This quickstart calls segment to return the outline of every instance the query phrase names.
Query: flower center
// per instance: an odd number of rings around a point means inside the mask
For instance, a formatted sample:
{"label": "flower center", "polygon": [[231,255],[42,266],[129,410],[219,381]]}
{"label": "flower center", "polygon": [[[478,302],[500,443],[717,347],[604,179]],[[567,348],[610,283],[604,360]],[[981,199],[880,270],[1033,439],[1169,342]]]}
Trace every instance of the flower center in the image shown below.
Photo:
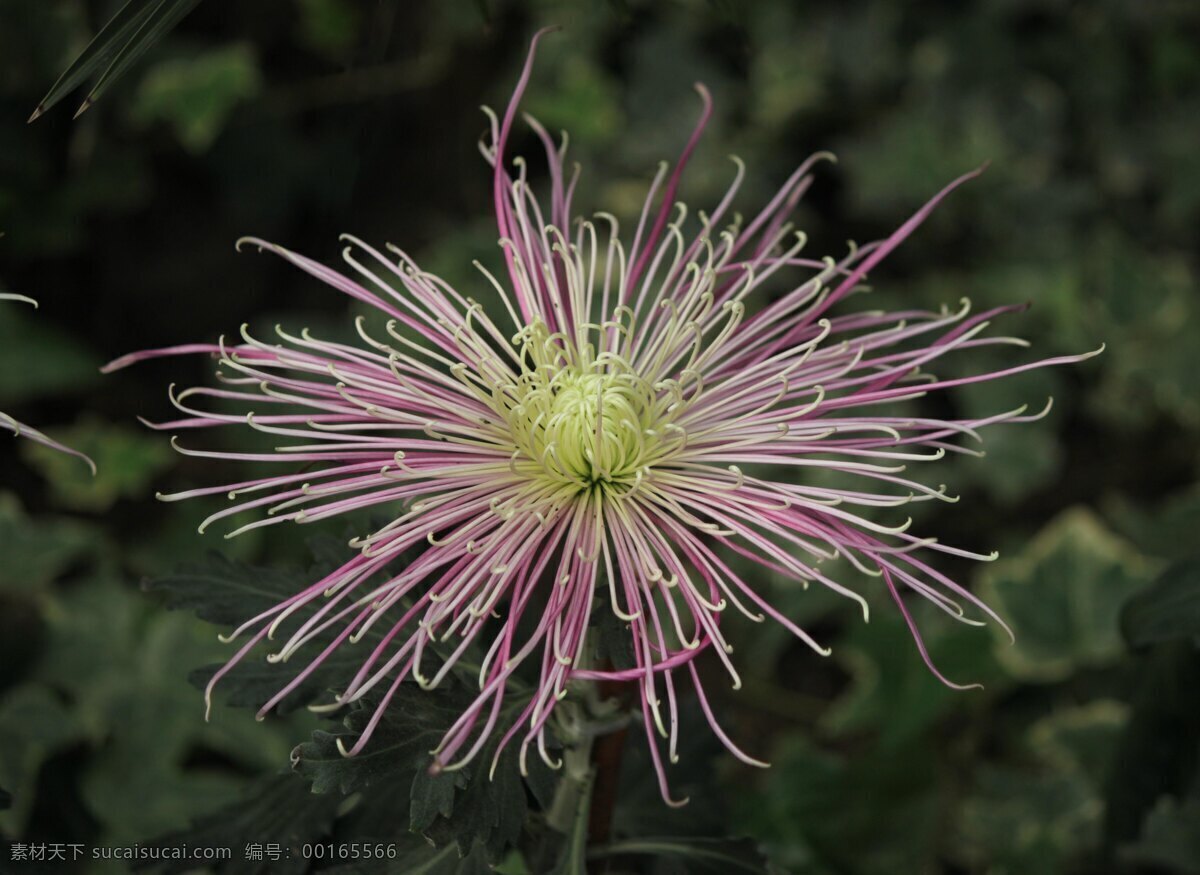
{"label": "flower center", "polygon": [[506,409],[502,411],[518,453],[513,465],[539,478],[545,478],[581,491],[598,487],[619,493],[633,485],[639,476],[661,453],[661,433],[654,427],[659,406],[658,392],[617,357],[592,358],[589,344],[582,351],[564,343],[561,335],[547,335],[535,325],[522,347],[528,368],[505,394]]}

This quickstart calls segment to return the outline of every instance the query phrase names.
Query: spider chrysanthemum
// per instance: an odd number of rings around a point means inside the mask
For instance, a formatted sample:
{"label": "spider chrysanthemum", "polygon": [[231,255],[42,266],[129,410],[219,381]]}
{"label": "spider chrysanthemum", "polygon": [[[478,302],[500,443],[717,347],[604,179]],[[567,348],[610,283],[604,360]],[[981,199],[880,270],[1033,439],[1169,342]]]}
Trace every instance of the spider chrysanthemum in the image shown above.
{"label": "spider chrysanthemum", "polygon": [[[1052,358],[966,378],[938,379],[928,371],[944,356],[1017,340],[983,334],[993,318],[1017,306],[973,314],[967,304],[940,312],[848,311],[841,305],[952,189],[977,173],[953,181],[887,239],[852,249],[842,258],[811,259],[788,220],[822,155],[804,162],[766,205],[745,222],[730,211],[744,171],[739,161],[729,191],[710,211],[693,214],[676,200],[679,180],[712,110],[704,88],[702,116],[674,167],[660,167],[630,236],[609,213],[573,217],[574,178],[565,171],[565,151],[531,120],[549,161],[550,198],[536,199],[521,160],[507,161],[506,146],[532,63],[532,52],[506,112],[492,121],[483,151],[492,166],[503,270],[478,269],[491,307],[420,268],[406,252],[347,239],[348,276],[266,241],[250,240],[389,318],[384,331],[357,320],[361,342],[346,345],[279,331],[279,340],[193,345],[128,356],[109,367],[154,355],[200,352],[218,357],[222,385],[172,395],[187,418],[156,427],[250,426],[280,439],[275,453],[183,452],[284,465],[290,472],[166,497],[229,494],[234,503],[205,522],[251,510],[266,511],[240,530],[290,521],[312,522],[370,508],[390,521],[352,542],[360,552],[342,567],[235,630],[248,638],[230,666],[302,609],[311,611],[270,658],[308,660],[262,711],[272,708],[335,650],[355,646],[370,628],[382,629],[336,700],[343,704],[373,693],[377,720],[401,682],[438,686],[468,646],[479,646],[478,693],[434,751],[437,767],[451,769],[470,761],[492,741],[493,759],[512,740],[552,762],[547,725],[576,680],[625,681],[634,684],[664,798],[670,799],[657,734],[673,758],[679,731],[677,684],[688,679],[712,728],[736,756],[753,764],[718,726],[700,681],[695,659],[710,653],[740,686],[724,625],[735,615],[781,623],[821,655],[829,652],[773,606],[766,591],[734,570],[729,558],[737,554],[800,584],[826,586],[868,609],[862,590],[878,587],[890,594],[929,661],[902,595],[915,592],[958,620],[996,615],[925,559],[932,551],[985,559],[875,520],[879,509],[949,496],[904,473],[906,464],[939,459],[988,424],[1034,419],[1022,409],[970,421],[903,414],[894,404],[948,388],[1083,358]],[[589,622],[596,611],[611,611],[629,629],[635,665],[627,669],[590,661]],[[539,679],[518,717],[501,719],[506,687],[519,669]],[[252,414],[214,413],[196,404],[204,400],[245,404]],[[847,560],[852,572],[835,581],[821,570],[835,556]],[[821,469],[842,476],[839,488],[811,475]],[[368,745],[374,720],[350,751]]]}

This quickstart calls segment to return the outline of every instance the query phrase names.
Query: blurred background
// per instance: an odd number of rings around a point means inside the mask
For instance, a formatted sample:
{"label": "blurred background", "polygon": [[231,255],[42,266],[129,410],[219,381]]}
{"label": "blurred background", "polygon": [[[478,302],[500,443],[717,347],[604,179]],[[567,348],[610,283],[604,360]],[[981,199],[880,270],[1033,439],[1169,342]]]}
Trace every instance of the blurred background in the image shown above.
{"label": "blurred background", "polygon": [[[989,160],[987,173],[954,195],[872,278],[874,306],[1033,304],[996,328],[1033,344],[958,363],[964,371],[1108,346],[1098,360],[954,392],[945,411],[973,417],[1055,398],[1045,421],[992,430],[984,458],[951,459],[916,474],[963,496],[959,505],[920,505],[914,531],[1002,557],[989,565],[944,560],[939,566],[982,593],[1015,628],[1018,640],[918,613],[936,662],[952,679],[986,689],[955,693],[927,672],[900,618],[882,604],[869,625],[838,599],[777,588],[778,600],[835,652],[823,661],[773,627],[736,630],[745,689],[715,696],[730,734],[775,767],[753,772],[729,758],[691,758],[719,787],[680,812],[665,811],[632,766],[616,809],[616,835],[647,817],[671,831],[689,823],[756,840],[780,869],[802,874],[1200,872],[1200,705],[1197,447],[1200,418],[1196,227],[1200,227],[1200,6],[1179,0],[786,3],[688,0],[645,2],[282,0],[202,4],[79,119],[70,117],[86,90],[26,125],[40,98],[120,3],[0,0],[0,289],[39,299],[39,310],[9,302],[0,311],[0,409],[93,456],[101,469],[93,480],[79,462],[7,438],[0,456],[0,787],[10,796],[0,827],[7,841],[142,842],[237,799],[254,777],[277,771],[318,721],[303,714],[256,724],[249,710],[218,708],[209,724],[188,672],[228,655],[210,627],[138,585],[212,549],[249,562],[305,564],[304,533],[277,527],[229,541],[195,527],[216,506],[156,504],[153,494],[240,477],[214,463],[180,457],[134,417],[170,418],[166,386],[211,380],[210,361],[163,360],[101,378],[100,365],[133,349],[211,340],[248,322],[261,335],[276,323],[340,337],[349,327],[346,300],[271,257],[233,251],[239,235],[259,235],[333,264],[340,232],[399,244],[464,291],[479,284],[470,259],[496,263],[488,170],[475,145],[486,128],[479,106],[506,102],[533,30],[555,22],[565,29],[544,43],[525,107],[551,129],[567,129],[584,173],[579,206],[633,214],[659,161],[675,159],[698,110],[694,81],[712,89],[717,113],[681,190],[692,209],[713,205],[732,178],[731,153],[749,165],[739,207],[752,212],[811,151],[835,151],[797,214],[816,254],[886,235],[950,178]],[[525,130],[516,145],[533,159],[541,150]]]}

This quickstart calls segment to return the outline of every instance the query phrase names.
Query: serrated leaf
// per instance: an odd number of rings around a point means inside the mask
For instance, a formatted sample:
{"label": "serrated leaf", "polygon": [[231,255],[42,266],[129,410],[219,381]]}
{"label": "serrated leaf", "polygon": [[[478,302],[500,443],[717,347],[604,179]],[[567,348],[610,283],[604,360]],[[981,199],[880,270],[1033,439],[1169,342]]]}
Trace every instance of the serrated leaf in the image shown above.
{"label": "serrated leaf", "polygon": [[345,731],[333,733],[319,730],[313,733],[312,740],[298,746],[293,752],[293,768],[311,782],[313,793],[326,793],[334,791],[346,794],[368,787],[378,780],[397,773],[410,775],[427,763],[429,751],[435,747],[445,731],[470,703],[470,697],[440,689],[425,691],[412,684],[401,684],[374,731],[369,744],[356,757],[343,756],[338,747],[339,738],[347,749],[364,730],[374,711],[372,704],[357,703],[345,717]]}
{"label": "serrated leaf", "polygon": [[[169,576],[148,580],[144,585],[147,590],[166,592],[168,607],[190,609],[203,619],[223,626],[234,626],[285,601],[344,564],[353,555],[343,543],[329,537],[309,540],[316,562],[308,571],[251,566],[211,552],[202,562],[187,564]],[[216,695],[230,705],[260,707],[296,677],[306,663],[304,653],[318,655],[341,630],[331,627],[307,642],[304,651],[291,661],[271,662],[264,658],[265,647],[243,659],[223,678]],[[392,629],[385,623],[376,623],[357,644],[345,642],[322,660],[302,682],[275,706],[275,713],[284,714],[308,704],[327,691],[343,686],[358,670],[372,649],[381,644]],[[322,607],[319,599],[292,613],[276,632],[273,640],[282,641]],[[452,674],[473,680],[478,676],[479,649],[473,645],[460,655]],[[455,647],[451,643],[435,641],[428,648],[430,671]],[[194,670],[189,679],[202,688],[221,665],[209,665]],[[404,646],[404,636],[393,636],[381,657],[385,663],[390,652]],[[403,555],[387,573],[394,572],[406,560]]]}
{"label": "serrated leaf", "polygon": [[216,625],[235,626],[302,590],[311,581],[299,571],[252,566],[229,559],[216,552],[209,552],[202,562],[185,564],[170,575],[145,581],[144,588],[149,591],[163,591],[167,596],[168,608],[191,610],[200,618]]}
{"label": "serrated leaf", "polygon": [[449,817],[453,811],[456,788],[466,783],[462,772],[443,772],[432,775],[428,769],[418,769],[414,775],[410,791],[410,812],[409,827],[412,831],[421,832],[428,828],[438,816]]}
{"label": "serrated leaf", "polygon": [[766,857],[760,852],[756,843],[749,839],[681,837],[631,839],[615,842],[592,851],[589,856],[595,859],[631,857],[649,857],[655,860],[654,872],[678,874],[708,872],[714,875],[734,875],[738,873],[754,873],[758,875],[767,875],[771,869]]}
{"label": "serrated leaf", "polygon": [[515,843],[523,828],[528,809],[525,787],[518,766],[516,752],[510,747],[504,752],[493,774],[489,776],[491,749],[485,749],[469,774],[463,788],[456,794],[451,814],[447,817],[439,817],[423,832],[438,845],[450,843],[456,844],[461,854],[466,855],[476,841],[484,845],[492,859],[498,859],[506,849]]}
{"label": "serrated leaf", "polygon": [[[343,756],[337,742],[348,749],[370,721],[375,707],[369,703],[358,703],[345,717],[346,732],[314,731],[312,740],[297,747],[293,753],[293,768],[311,782],[314,793],[337,791],[344,794],[365,790],[385,781],[410,781],[408,822],[439,847],[455,845],[461,857],[467,857],[477,842],[486,848],[489,859],[496,860],[517,841],[525,824],[528,805],[526,790],[512,747],[504,752],[493,773],[489,774],[494,749],[491,741],[472,763],[456,772],[434,776],[428,775],[430,752],[473,699],[469,691],[438,689],[428,691],[407,683],[400,686],[364,749],[354,757]],[[506,710],[506,714],[521,704],[518,700]]]}
{"label": "serrated leaf", "polygon": [[1200,558],[1175,563],[1164,571],[1149,587],[1137,593],[1125,603],[1120,616],[1121,631],[1126,641],[1131,647],[1138,648],[1173,640],[1200,637]]}
{"label": "serrated leaf", "polygon": [[130,0],[105,25],[82,52],[63,73],[39,104],[30,119],[31,122],[61,100],[87,78],[98,73],[99,77],[78,112],[83,111],[92,103],[141,56],[199,4],[200,0]]}
{"label": "serrated leaf", "polygon": [[[134,588],[113,580],[95,577],[86,584],[54,593],[46,599],[47,643],[35,677],[69,697],[71,711],[92,751],[76,772],[79,797],[110,840],[133,841],[154,833],[182,827],[195,815],[235,797],[238,789],[237,769],[260,770],[284,763],[289,747],[283,739],[248,720],[204,720],[203,700],[183,682],[188,666],[210,658],[222,647],[203,623],[187,615],[163,612]],[[218,755],[236,768],[214,769],[192,762],[197,751]]]}
{"label": "serrated leaf", "polygon": [[998,643],[996,654],[1002,665],[1016,678],[1033,681],[1052,681],[1062,679],[1081,667],[1110,665],[1124,652],[1117,624],[1121,606],[1152,574],[1155,566],[1107,528],[1089,511],[1081,508],[1067,511],[1049,523],[1019,558],[995,563],[983,576],[984,597],[1010,625],[1016,635],[1016,644]]}

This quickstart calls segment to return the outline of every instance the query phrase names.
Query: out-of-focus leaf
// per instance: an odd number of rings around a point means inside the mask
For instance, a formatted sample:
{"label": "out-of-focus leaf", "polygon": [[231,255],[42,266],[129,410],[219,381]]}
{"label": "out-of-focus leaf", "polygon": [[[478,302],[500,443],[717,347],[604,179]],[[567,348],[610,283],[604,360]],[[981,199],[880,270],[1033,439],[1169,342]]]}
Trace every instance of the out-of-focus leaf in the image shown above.
{"label": "out-of-focus leaf", "polygon": [[29,815],[34,799],[35,782],[39,768],[48,756],[79,739],[82,730],[76,717],[51,690],[40,684],[29,683],[12,689],[0,696],[0,768],[0,784],[12,788],[16,806],[0,814],[0,828],[12,832],[19,832]]}
{"label": "out-of-focus leaf", "polygon": [[209,50],[192,58],[169,58],[149,70],[143,79],[131,109],[134,119],[143,124],[164,121],[170,124],[178,140],[191,152],[202,152],[210,146],[223,129],[230,114],[238,104],[256,95],[261,87],[261,75],[252,49],[245,45],[235,45]]}
{"label": "out-of-focus leaf", "polygon": [[1111,512],[1116,527],[1146,553],[1171,560],[1182,560],[1196,554],[1195,532],[1200,531],[1200,487],[1194,486],[1170,496],[1153,508],[1142,507],[1125,500],[1111,501]]}
{"label": "out-of-focus leaf", "polygon": [[[136,590],[111,580],[95,579],[49,598],[45,611],[50,639],[34,676],[69,697],[72,712],[93,751],[78,775],[80,796],[111,841],[131,841],[168,829],[182,828],[191,817],[234,798],[238,783],[237,771],[276,767],[286,758],[289,744],[249,719],[205,721],[202,697],[182,682],[188,669],[223,649],[205,625],[186,615],[164,613]],[[226,770],[192,766],[190,760],[200,750],[228,761]]]}
{"label": "out-of-focus leaf", "polygon": [[85,419],[69,428],[49,429],[48,434],[53,438],[86,454],[95,461],[97,469],[95,476],[73,458],[32,442],[22,444],[22,453],[32,465],[38,468],[50,485],[56,503],[67,509],[97,512],[109,510],[119,499],[143,496],[154,477],[173,463],[175,456],[162,442],[125,426]]}
{"label": "out-of-focus leaf", "polygon": [[[855,677],[853,686],[826,711],[822,725],[833,733],[878,729],[883,745],[903,743],[929,728],[930,724],[952,707],[984,704],[977,691],[958,691],[945,686],[926,668],[904,620],[894,612],[874,614],[869,624],[853,624],[840,647],[835,648],[834,658],[842,661]],[[1006,680],[992,653],[986,632],[947,619],[943,612],[914,609],[933,662],[960,684],[981,684],[989,688]]]}
{"label": "out-of-focus leaf", "polygon": [[933,867],[938,829],[936,813],[939,799],[936,763],[923,739],[885,752],[867,751],[844,757],[822,751],[793,735],[770,758],[772,765],[753,794],[744,794],[733,811],[736,827],[750,831],[767,845],[777,866],[807,872],[852,872],[860,875],[927,871]]}
{"label": "out-of-focus leaf", "polygon": [[10,793],[2,788],[0,788],[0,811],[6,810],[11,807],[12,801],[12,797]]}
{"label": "out-of-focus leaf", "polygon": [[1066,861],[1090,847],[1096,836],[1101,809],[1095,790],[1082,775],[1048,770],[1026,771],[1008,767],[984,766],[977,771],[975,793],[963,805],[959,819],[963,858],[989,871],[1019,873],[1023,875],[1058,875],[1065,870]]}
{"label": "out-of-focus leaf", "polygon": [[1079,508],[1064,512],[1039,533],[1021,557],[996,563],[983,574],[983,587],[986,599],[1015,631],[1016,644],[998,643],[997,657],[1013,676],[1028,681],[1053,681],[1067,676],[1080,667],[1108,665],[1124,652],[1117,623],[1122,603],[1153,574],[1153,565],[1107,528],[1089,511]]}
{"label": "out-of-focus leaf", "polygon": [[1088,778],[1098,786],[1103,780],[1118,739],[1128,717],[1128,709],[1124,704],[1111,700],[1101,700],[1084,705],[1064,708],[1040,720],[1031,727],[1028,734],[1029,747],[1038,760],[1064,772],[1076,772]]}
{"label": "out-of-focus leaf", "polygon": [[74,394],[85,390],[98,379],[98,357],[93,355],[75,338],[53,327],[44,319],[34,318],[20,308],[11,305],[0,308],[0,409],[12,412],[11,406],[22,401],[53,395]]}
{"label": "out-of-focus leaf", "polygon": [[1020,766],[990,761],[974,774],[974,784],[957,817],[956,856],[973,867],[984,867],[987,871],[1057,875],[1093,849],[1100,834],[1102,782],[1126,715],[1125,707],[1114,701],[1098,701],[1084,706],[1064,708],[1038,721],[1029,729],[1023,742],[1031,755]]}
{"label": "out-of-focus leaf", "polygon": [[1106,845],[1110,850],[1135,839],[1141,832],[1144,818],[1163,794],[1181,795],[1194,785],[1200,764],[1200,708],[1196,708],[1196,690],[1200,683],[1200,652],[1190,642],[1176,641],[1151,647],[1138,664],[1131,716],[1122,733],[1110,765],[1107,786],[1104,830]]}
{"label": "out-of-focus leaf", "polygon": [[35,521],[26,516],[15,496],[8,493],[0,493],[0,542],[3,546],[3,560],[0,564],[0,591],[31,592],[42,588],[78,560],[98,548],[100,539],[96,531],[89,526],[72,520],[42,517]]}
{"label": "out-of-focus leaf", "polygon": [[[295,875],[308,871],[313,862],[302,853],[302,845],[319,843],[329,838],[341,799],[336,797],[311,793],[300,779],[290,773],[261,780],[246,797],[215,812],[197,819],[190,828],[164,835],[150,844],[155,848],[204,847],[228,847],[233,851],[231,859],[217,864],[216,871],[225,875],[259,875],[263,873]],[[154,861],[142,867],[144,871],[171,873],[194,871],[195,861],[186,857],[182,859]],[[278,846],[278,859],[266,853],[267,846]],[[249,852],[254,848],[258,849],[257,855]]]}
{"label": "out-of-focus leaf", "polygon": [[198,4],[201,0],[129,0],[101,30],[62,75],[38,105],[30,119],[34,120],[93,74],[99,73],[99,77],[76,115],[85,110],[144,53],[171,30]]}
{"label": "out-of-focus leaf", "polygon": [[1120,849],[1120,859],[1127,864],[1154,867],[1154,871],[1182,875],[1200,875],[1200,798],[1194,797],[1180,803],[1164,797],[1147,818],[1142,836],[1135,842]]}
{"label": "out-of-focus leaf", "polygon": [[679,837],[624,839],[589,852],[591,859],[605,859],[629,857],[653,859],[652,871],[658,875],[682,875],[705,872],[715,875],[735,875],[739,873],[757,873],[767,875],[772,869],[754,841],[748,839]]}
{"label": "out-of-focus leaf", "polygon": [[1121,629],[1126,641],[1133,647],[1143,647],[1175,639],[1200,637],[1200,559],[1184,560],[1171,566],[1147,588],[1137,593],[1125,603],[1121,613]]}
{"label": "out-of-focus leaf", "polygon": [[616,89],[603,68],[589,62],[577,54],[567,53],[555,71],[555,87],[551,89],[539,89],[530,102],[530,114],[547,127],[552,137],[559,140],[558,130],[568,131],[572,141],[585,145],[602,145],[610,140],[623,125]]}
{"label": "out-of-focus leaf", "polygon": [[298,0],[298,30],[302,44],[327,57],[336,58],[346,51],[354,42],[360,31],[360,8],[347,0]]}

